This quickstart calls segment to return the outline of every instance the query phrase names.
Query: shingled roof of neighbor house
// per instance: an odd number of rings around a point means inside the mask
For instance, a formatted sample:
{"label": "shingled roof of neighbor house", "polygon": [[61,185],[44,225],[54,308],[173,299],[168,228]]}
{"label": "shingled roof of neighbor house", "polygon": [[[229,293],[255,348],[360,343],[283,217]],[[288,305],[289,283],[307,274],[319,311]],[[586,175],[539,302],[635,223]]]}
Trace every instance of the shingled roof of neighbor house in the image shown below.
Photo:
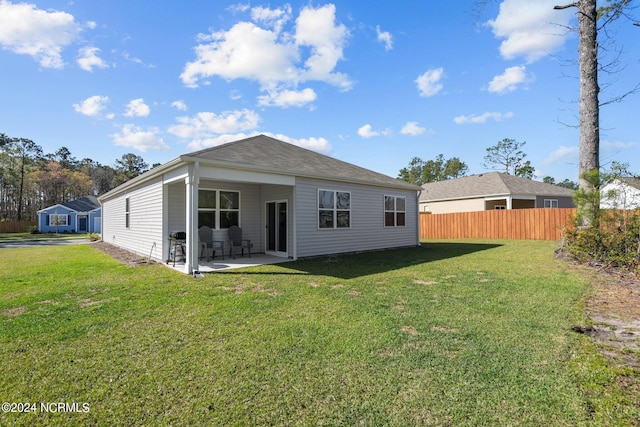
{"label": "shingled roof of neighbor house", "polygon": [[366,184],[400,188],[419,191],[420,187],[328,156],[263,135],[248,138],[195,152],[184,154],[181,158],[185,159],[195,158],[217,164],[238,166],[249,169],[309,177],[358,182]]}
{"label": "shingled roof of neighbor house", "polygon": [[640,190],[640,179],[635,177],[619,177],[618,179],[622,182],[635,188]]}
{"label": "shingled roof of neighbor house", "polygon": [[64,203],[60,204],[74,211],[79,212],[88,212],[101,207],[100,203],[96,197],[92,196],[87,196]]}
{"label": "shingled roof of neighbor house", "polygon": [[420,197],[420,202],[431,201],[466,199],[471,198],[510,195],[535,196],[572,197],[575,190],[498,172],[491,172],[482,174],[467,176],[460,178],[424,184],[422,193]]}

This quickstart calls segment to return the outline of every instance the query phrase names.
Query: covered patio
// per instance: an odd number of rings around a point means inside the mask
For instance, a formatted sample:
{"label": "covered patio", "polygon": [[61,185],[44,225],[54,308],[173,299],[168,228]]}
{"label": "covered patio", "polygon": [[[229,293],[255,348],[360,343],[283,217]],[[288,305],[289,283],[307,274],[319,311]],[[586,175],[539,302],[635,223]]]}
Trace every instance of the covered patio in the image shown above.
{"label": "covered patio", "polygon": [[[262,253],[252,254],[250,258],[248,255],[242,256],[238,256],[235,258],[227,257],[223,260],[220,256],[213,259],[200,258],[198,262],[198,271],[201,273],[210,273],[223,271],[240,268],[283,263],[293,261],[293,259],[269,255]],[[185,265],[184,261],[177,261],[174,266],[172,261],[164,265],[184,273]]]}

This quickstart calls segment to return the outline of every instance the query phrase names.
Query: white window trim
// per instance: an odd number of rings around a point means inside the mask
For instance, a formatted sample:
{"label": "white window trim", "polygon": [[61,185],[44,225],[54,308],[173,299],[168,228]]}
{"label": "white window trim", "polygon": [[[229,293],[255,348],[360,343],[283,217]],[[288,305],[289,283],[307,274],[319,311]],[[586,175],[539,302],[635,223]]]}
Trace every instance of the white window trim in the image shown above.
{"label": "white window trim", "polygon": [[[544,200],[543,204],[544,208],[559,208],[558,199],[544,199]],[[547,206],[547,202],[549,202],[549,206]]]}
{"label": "white window trim", "polygon": [[[69,215],[67,214],[59,214],[55,213],[53,214],[49,214],[49,226],[53,226],[64,227],[69,226]],[[66,223],[62,224],[58,223],[59,224],[54,224],[53,218],[51,217],[55,216],[57,220],[61,217],[64,217]]]}
{"label": "white window trim", "polygon": [[[385,228],[406,227],[407,214],[406,216],[407,208],[406,210],[407,196],[400,196],[387,194],[383,196],[383,224]],[[394,210],[386,210],[386,197],[394,197]],[[394,213],[394,225],[386,225],[386,213]],[[405,213],[405,225],[397,225],[397,213]],[[404,199],[405,203],[405,206],[404,210],[397,210],[397,199]]]}
{"label": "white window trim", "polygon": [[[319,188],[317,191],[316,200],[316,204],[317,230],[324,230],[350,229],[352,225],[352,211],[351,206],[352,204],[351,191],[336,190],[330,189],[325,189]],[[320,192],[330,192],[334,193],[334,205],[332,209],[328,208],[320,208],[320,200],[319,196]],[[325,211],[333,211],[333,227],[320,227],[320,210]],[[345,193],[349,194],[349,209],[337,209],[337,193]],[[338,227],[337,214],[339,212],[349,212],[349,227]]]}
{"label": "white window trim", "polygon": [[[206,188],[202,187],[197,190],[200,191],[216,191],[216,208],[202,208],[198,205],[198,212],[215,212],[215,221],[216,227],[212,230],[228,230],[228,228],[221,228],[220,215],[221,212],[238,212],[238,227],[242,227],[241,222],[242,200],[242,196],[241,191],[237,190],[217,188]],[[220,209],[220,192],[232,192],[238,194],[238,209]]]}

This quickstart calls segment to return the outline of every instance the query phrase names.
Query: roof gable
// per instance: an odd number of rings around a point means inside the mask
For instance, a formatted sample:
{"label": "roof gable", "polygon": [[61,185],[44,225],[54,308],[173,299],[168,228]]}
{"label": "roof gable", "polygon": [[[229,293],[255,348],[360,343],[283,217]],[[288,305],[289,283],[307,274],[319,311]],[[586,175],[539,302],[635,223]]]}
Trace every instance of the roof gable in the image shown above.
{"label": "roof gable", "polygon": [[496,196],[518,195],[535,196],[572,197],[575,190],[569,189],[546,183],[497,172],[488,173],[468,176],[460,178],[426,184],[422,186],[423,190],[419,201],[449,200]]}
{"label": "roof gable", "polygon": [[640,190],[640,179],[635,177],[619,177],[618,180],[625,184],[626,184],[636,189]]}
{"label": "roof gable", "polygon": [[417,186],[334,158],[263,135],[248,138],[184,155],[183,158],[195,158],[205,161],[218,162],[260,170],[284,172],[293,175],[336,180],[341,180],[416,190],[420,190]]}
{"label": "roof gable", "polygon": [[94,210],[101,207],[100,203],[96,197],[92,196],[88,196],[82,198],[76,199],[70,202],[62,203],[62,205],[74,211],[79,212],[86,212]]}

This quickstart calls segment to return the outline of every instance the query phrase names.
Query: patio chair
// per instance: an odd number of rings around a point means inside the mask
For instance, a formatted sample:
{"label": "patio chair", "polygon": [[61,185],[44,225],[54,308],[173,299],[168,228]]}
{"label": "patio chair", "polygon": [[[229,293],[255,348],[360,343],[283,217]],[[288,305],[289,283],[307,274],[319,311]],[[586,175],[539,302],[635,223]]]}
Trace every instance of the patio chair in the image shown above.
{"label": "patio chair", "polygon": [[229,239],[231,243],[230,253],[235,260],[235,249],[240,247],[241,251],[243,257],[244,255],[244,249],[246,248],[250,258],[251,256],[251,241],[248,239],[242,239],[242,229],[237,226],[231,226],[228,231]]}
{"label": "patio chair", "polygon": [[198,230],[198,234],[200,249],[200,253],[199,258],[203,258],[203,253],[205,253],[208,263],[209,259],[209,249],[213,250],[212,251],[212,258],[215,258],[215,249],[213,239],[213,233],[211,228],[207,226],[201,226]]}

